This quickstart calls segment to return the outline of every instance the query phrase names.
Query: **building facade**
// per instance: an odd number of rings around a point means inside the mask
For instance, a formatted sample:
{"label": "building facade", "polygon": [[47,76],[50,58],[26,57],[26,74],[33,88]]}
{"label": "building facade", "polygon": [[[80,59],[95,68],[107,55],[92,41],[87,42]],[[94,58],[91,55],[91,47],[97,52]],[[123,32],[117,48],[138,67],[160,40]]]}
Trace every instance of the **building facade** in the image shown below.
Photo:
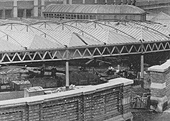
{"label": "building facade", "polygon": [[45,18],[54,19],[65,19],[84,20],[108,20],[123,21],[127,21],[131,20],[136,21],[145,21],[146,19],[146,12],[143,10],[137,7],[130,5],[88,5],[78,4],[70,5],[72,4],[62,5],[52,4],[47,6],[43,13]]}
{"label": "building facade", "polygon": [[170,5],[170,1],[168,0],[161,0],[161,3],[160,0],[0,0],[0,18],[4,18],[3,19],[7,18],[11,18],[16,17],[23,18],[38,17],[43,15],[42,13],[45,8],[50,4],[93,4],[110,5],[135,5],[140,7],[145,6],[152,6],[153,3],[154,7],[156,5],[162,4],[166,4],[167,6],[168,2]]}
{"label": "building facade", "polygon": [[37,17],[42,15],[42,12],[47,5],[52,4],[134,4],[134,0],[1,0],[0,3],[0,18],[13,18],[18,17],[22,18],[22,17],[26,18],[33,17]]}

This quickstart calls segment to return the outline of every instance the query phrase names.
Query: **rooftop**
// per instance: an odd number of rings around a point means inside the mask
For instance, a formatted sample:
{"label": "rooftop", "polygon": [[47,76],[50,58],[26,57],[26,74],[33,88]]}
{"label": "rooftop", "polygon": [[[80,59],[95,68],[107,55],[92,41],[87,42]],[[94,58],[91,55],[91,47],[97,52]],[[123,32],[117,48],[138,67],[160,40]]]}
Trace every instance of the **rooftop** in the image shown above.
{"label": "rooftop", "polygon": [[107,14],[121,14],[119,13],[124,14],[140,14],[147,13],[144,10],[139,8],[135,6],[129,5],[91,5],[75,4],[70,5],[68,4],[64,4],[66,5],[62,4],[61,5],[59,4],[52,4],[48,5],[44,11],[45,12],[50,12],[67,13],[90,13]]}
{"label": "rooftop", "polygon": [[59,21],[44,21],[36,21],[32,23],[31,22],[27,23],[27,21],[2,21],[0,25],[0,39],[1,47],[0,52],[11,52],[35,50],[61,49],[66,47],[70,48],[92,46],[114,45],[127,44],[135,44],[133,43],[139,44],[141,39],[143,39],[147,42],[168,41],[169,37],[170,30],[162,25],[158,24],[141,22],[114,22],[108,21],[110,22],[94,21]]}

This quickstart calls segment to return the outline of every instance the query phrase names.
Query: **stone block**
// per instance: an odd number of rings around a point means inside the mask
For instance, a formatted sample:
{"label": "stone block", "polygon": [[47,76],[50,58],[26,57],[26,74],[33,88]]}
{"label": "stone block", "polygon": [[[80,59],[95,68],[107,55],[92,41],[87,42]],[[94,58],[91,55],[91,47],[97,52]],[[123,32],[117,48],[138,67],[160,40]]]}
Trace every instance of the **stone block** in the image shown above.
{"label": "stone block", "polygon": [[164,107],[164,104],[168,103],[168,99],[167,96],[161,97],[162,98],[158,97],[151,96],[150,100],[153,101],[157,101],[157,103],[156,107],[151,106],[151,109],[153,109],[157,112],[162,112],[165,110],[163,109],[167,107]]}
{"label": "stone block", "polygon": [[44,95],[44,91],[42,87],[31,87],[27,89],[26,87],[24,90],[24,97],[28,97],[40,95]]}
{"label": "stone block", "polygon": [[151,95],[155,97],[164,97],[166,94],[166,88],[162,89],[151,88],[150,91],[151,89]]}
{"label": "stone block", "polygon": [[150,78],[151,82],[160,83],[164,83],[165,81],[165,74],[161,72],[150,72],[149,76],[150,74]]}

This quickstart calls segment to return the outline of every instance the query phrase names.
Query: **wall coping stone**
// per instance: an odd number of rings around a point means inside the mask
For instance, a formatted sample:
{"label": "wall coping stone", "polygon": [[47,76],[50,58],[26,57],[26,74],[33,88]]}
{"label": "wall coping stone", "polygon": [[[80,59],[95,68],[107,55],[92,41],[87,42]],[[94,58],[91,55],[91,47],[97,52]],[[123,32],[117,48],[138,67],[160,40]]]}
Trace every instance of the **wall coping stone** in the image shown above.
{"label": "wall coping stone", "polygon": [[83,88],[73,90],[62,92],[54,93],[45,95],[41,95],[29,97],[15,99],[7,100],[0,101],[0,108],[4,107],[15,106],[23,105],[27,104],[28,105],[32,105],[36,104],[41,103],[52,100],[61,99],[69,97],[74,97],[72,96],[78,95],[78,96],[82,94],[83,93],[88,93],[90,91],[97,91],[99,89],[105,88],[109,86],[111,87],[112,86],[121,85],[119,84],[124,84],[124,86],[128,85],[133,84],[133,80],[128,79],[124,78],[115,78],[117,79],[112,79],[107,82],[107,83],[91,86],[93,85],[86,86]]}
{"label": "wall coping stone", "polygon": [[165,72],[169,69],[170,65],[170,60],[167,60],[166,62],[161,65],[157,65],[149,67],[148,70],[149,71],[163,72]]}

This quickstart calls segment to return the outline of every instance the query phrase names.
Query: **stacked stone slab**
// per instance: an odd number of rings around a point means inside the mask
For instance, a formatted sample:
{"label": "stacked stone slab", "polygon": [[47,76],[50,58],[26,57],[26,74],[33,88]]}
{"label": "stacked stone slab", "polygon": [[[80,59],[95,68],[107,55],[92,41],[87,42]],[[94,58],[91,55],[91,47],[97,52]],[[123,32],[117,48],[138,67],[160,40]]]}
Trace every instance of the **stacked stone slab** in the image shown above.
{"label": "stacked stone slab", "polygon": [[167,107],[165,106],[170,100],[170,60],[167,60],[164,64],[160,65],[153,66],[149,68],[148,69],[151,82],[150,88],[151,90],[151,101],[153,100],[158,102],[157,106],[156,111],[161,112]]}

